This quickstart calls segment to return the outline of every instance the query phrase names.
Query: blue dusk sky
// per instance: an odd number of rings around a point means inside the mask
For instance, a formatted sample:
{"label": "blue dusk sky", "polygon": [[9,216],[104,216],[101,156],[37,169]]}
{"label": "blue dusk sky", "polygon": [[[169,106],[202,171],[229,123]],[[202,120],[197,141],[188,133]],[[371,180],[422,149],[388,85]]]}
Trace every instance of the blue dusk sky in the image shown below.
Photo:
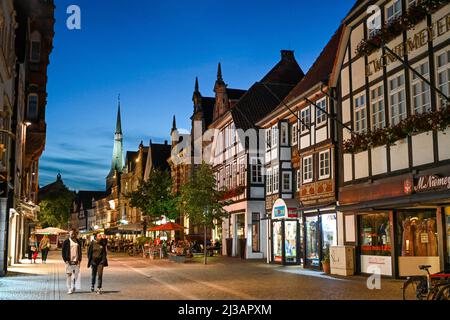
{"label": "blue dusk sky", "polygon": [[[154,142],[162,142],[169,139],[172,117],[176,115],[178,127],[188,129],[193,108],[191,100],[195,77],[199,77],[200,90],[203,96],[212,96],[218,62],[222,62],[223,79],[232,88],[248,89],[279,61],[281,48],[295,50],[296,58],[305,73],[319,54],[353,4],[354,0],[324,0],[320,1],[302,0],[189,0],[56,0],[56,17],[54,46],[48,71],[47,137],[46,148],[40,162],[40,186],[53,182],[59,170],[66,185],[74,190],[104,190],[106,176],[110,170],[117,110],[117,95],[121,94],[122,125],[125,150],[135,151],[142,139],[147,146],[150,139]],[[66,28],[67,7],[74,4],[81,8],[81,30],[70,30]]]}

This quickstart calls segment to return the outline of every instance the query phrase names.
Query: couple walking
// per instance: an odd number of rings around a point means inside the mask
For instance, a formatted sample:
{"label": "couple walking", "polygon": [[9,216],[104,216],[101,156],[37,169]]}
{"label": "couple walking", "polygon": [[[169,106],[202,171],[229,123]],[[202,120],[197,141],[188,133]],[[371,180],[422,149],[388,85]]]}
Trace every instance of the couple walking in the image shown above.
{"label": "couple walking", "polygon": [[47,259],[48,253],[51,247],[50,241],[47,235],[44,235],[42,239],[39,243],[35,234],[32,234],[28,240],[28,258],[30,261],[30,263],[36,263],[36,259],[38,258],[38,253],[41,252],[42,256],[42,263],[45,264]]}
{"label": "couple walking", "polygon": [[[65,267],[67,278],[67,282],[68,294],[72,294],[75,290],[75,285],[78,279],[80,271],[80,266],[82,259],[82,242],[77,237],[77,231],[73,228],[69,234],[69,239],[64,241],[62,249],[62,256],[66,265]],[[106,246],[106,239],[102,239],[101,234],[96,234],[90,244],[87,253],[88,259],[88,263],[87,267],[92,269],[91,278],[91,292],[95,291],[100,295],[102,291],[103,268],[108,266]],[[97,281],[97,290],[95,290],[96,279]]]}

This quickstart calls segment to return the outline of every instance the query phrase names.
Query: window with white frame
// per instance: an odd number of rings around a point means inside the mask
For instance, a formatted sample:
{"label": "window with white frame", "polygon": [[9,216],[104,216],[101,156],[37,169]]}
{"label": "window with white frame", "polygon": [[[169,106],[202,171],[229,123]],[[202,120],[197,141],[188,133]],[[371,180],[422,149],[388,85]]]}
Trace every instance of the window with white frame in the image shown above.
{"label": "window with white frame", "polygon": [[328,112],[327,107],[327,100],[325,99],[319,100],[321,101],[316,102],[317,107],[316,108],[316,125],[319,125],[323,123],[327,120],[327,116],[326,112]]}
{"label": "window with white frame", "polygon": [[325,179],[330,178],[330,151],[328,150],[319,153],[319,179]]}
{"label": "window with white frame", "polygon": [[272,192],[272,169],[268,169],[267,171],[266,186],[266,192],[267,194],[271,194]]}
{"label": "window with white frame", "polygon": [[378,10],[374,12],[373,13],[367,20],[368,30],[368,38],[371,38],[377,34],[380,29],[382,25],[381,16],[381,12]]}
{"label": "window with white frame", "polygon": [[239,160],[239,166],[238,170],[239,176],[239,180],[238,182],[240,186],[245,186],[246,182],[245,183],[246,178],[245,165],[245,158],[243,157],[242,156]]}
{"label": "window with white frame", "polygon": [[412,6],[414,6],[418,4],[420,0],[407,0],[408,8]]}
{"label": "window with white frame", "polygon": [[32,119],[36,119],[38,115],[38,95],[36,94],[29,94],[28,99],[27,114],[27,118],[31,120]]}
{"label": "window with white frame", "polygon": [[232,173],[231,177],[232,181],[232,188],[238,187],[237,186],[237,163],[238,162],[234,161],[232,167]]}
{"label": "window with white frame", "polygon": [[283,122],[280,124],[281,130],[280,138],[281,142],[281,145],[286,146],[288,145],[288,124],[287,122]]}
{"label": "window with white frame", "polygon": [[300,115],[301,121],[301,131],[302,133],[308,131],[309,131],[311,121],[310,106],[309,106],[301,110],[301,117]]}
{"label": "window with white frame", "polygon": [[285,192],[291,192],[292,190],[292,173],[290,172],[283,172],[282,175],[282,191]]}
{"label": "window with white frame", "polygon": [[303,183],[309,183],[313,181],[313,157],[312,155],[304,158],[303,159]]}
{"label": "window with white frame", "polygon": [[296,185],[297,191],[300,191],[301,185],[301,173],[299,168],[297,171],[296,169]]}
{"label": "window with white frame", "polygon": [[230,166],[226,166],[225,173],[225,187],[228,189],[230,189]]}
{"label": "window with white frame", "polygon": [[272,142],[272,130],[273,129],[270,128],[266,129],[266,150],[267,152],[271,150]]}
{"label": "window with white frame", "polygon": [[279,167],[277,166],[276,165],[273,169],[273,188],[272,188],[274,193],[278,192],[279,190]]}
{"label": "window with white frame", "polygon": [[372,130],[384,128],[385,126],[385,111],[384,96],[384,92],[383,85],[381,85],[376,88],[371,90],[371,111],[372,121],[371,126],[372,124]]}
{"label": "window with white frame", "polygon": [[[430,86],[424,81],[414,72],[412,72],[412,89],[411,93],[412,95],[413,109],[415,114],[425,113],[431,111],[430,92]],[[429,66],[428,62],[423,62],[413,69],[425,78],[429,80]]]}
{"label": "window with white frame", "polygon": [[278,135],[279,133],[278,126],[276,125],[272,127],[272,148],[273,148],[277,147],[278,143]]}
{"label": "window with white frame", "polygon": [[[439,90],[443,92],[448,97],[450,93],[450,50],[446,50],[445,52],[438,53],[436,61],[437,61],[437,83]],[[447,100],[439,93],[437,99],[440,110],[444,108],[447,104]]]}
{"label": "window with white frame", "polygon": [[298,139],[298,124],[297,122],[292,125],[292,146],[297,145]]}
{"label": "window with white frame", "polygon": [[390,23],[401,16],[402,12],[402,7],[401,0],[394,0],[390,5],[386,7],[386,15],[388,25]]}
{"label": "window with white frame", "polygon": [[252,183],[261,183],[263,182],[262,177],[262,162],[260,159],[256,158],[252,158],[251,163],[251,175]]}
{"label": "window with white frame", "polygon": [[354,114],[354,124],[355,124],[354,128],[355,132],[360,133],[364,133],[367,129],[367,117],[366,102],[365,95],[362,95],[356,98],[355,97]]}
{"label": "window with white frame", "polygon": [[405,83],[404,76],[403,74],[397,75],[389,80],[389,87],[390,111],[391,125],[397,125],[401,121],[406,118],[407,114],[406,108],[405,89]]}

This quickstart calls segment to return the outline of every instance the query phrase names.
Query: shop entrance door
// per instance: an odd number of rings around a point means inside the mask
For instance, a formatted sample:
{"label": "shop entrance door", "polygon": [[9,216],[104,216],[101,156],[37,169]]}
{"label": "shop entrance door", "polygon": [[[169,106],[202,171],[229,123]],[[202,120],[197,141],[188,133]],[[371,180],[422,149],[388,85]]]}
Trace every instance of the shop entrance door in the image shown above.
{"label": "shop entrance door", "polygon": [[236,217],[236,229],[237,241],[236,246],[237,244],[236,256],[243,258],[241,259],[245,259],[246,255],[246,248],[245,227],[245,214],[243,213],[241,214],[237,214]]}
{"label": "shop entrance door", "polygon": [[319,229],[319,218],[317,214],[313,216],[304,216],[304,220],[305,228],[304,226],[305,234],[304,238],[305,240],[305,259],[304,268],[311,268],[318,269],[320,266],[319,241],[320,230]]}
{"label": "shop entrance door", "polygon": [[287,265],[296,265],[301,263],[302,261],[300,242],[301,229],[298,220],[274,220],[272,223],[272,262]]}

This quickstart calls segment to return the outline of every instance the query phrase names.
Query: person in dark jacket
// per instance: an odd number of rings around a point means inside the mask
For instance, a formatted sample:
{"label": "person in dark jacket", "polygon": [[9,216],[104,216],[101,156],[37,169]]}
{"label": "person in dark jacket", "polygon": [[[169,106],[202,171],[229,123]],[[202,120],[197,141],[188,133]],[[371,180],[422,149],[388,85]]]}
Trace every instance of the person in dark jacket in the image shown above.
{"label": "person in dark jacket", "polygon": [[72,294],[75,290],[75,283],[77,282],[80,271],[80,266],[82,259],[82,245],[81,241],[77,238],[78,234],[76,229],[72,229],[69,233],[69,239],[64,240],[62,247],[62,257],[66,265],[67,285],[68,290],[67,294]]}
{"label": "person in dark jacket", "polygon": [[92,241],[88,249],[88,263],[87,268],[91,267],[92,271],[91,278],[91,292],[94,292],[95,288],[96,280],[97,277],[97,294],[102,294],[102,287],[103,269],[108,266],[107,257],[107,252],[106,248],[107,244],[107,241],[104,237],[103,239],[101,234],[96,234],[95,238]]}

